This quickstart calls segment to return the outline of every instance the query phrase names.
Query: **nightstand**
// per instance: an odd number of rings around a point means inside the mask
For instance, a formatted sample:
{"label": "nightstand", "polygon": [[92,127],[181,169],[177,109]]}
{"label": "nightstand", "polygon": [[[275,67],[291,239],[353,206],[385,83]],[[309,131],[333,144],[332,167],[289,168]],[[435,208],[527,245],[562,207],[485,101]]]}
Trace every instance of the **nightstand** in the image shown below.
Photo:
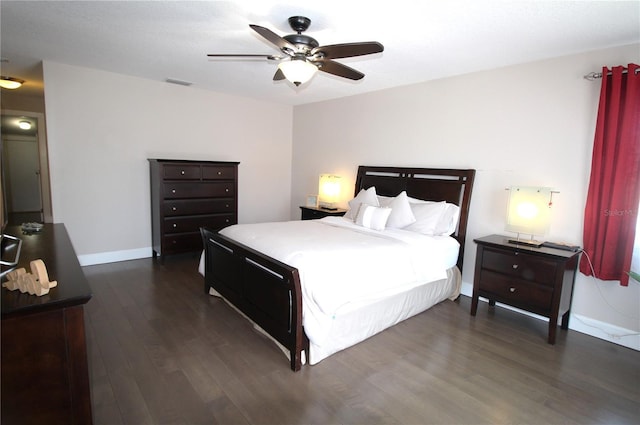
{"label": "nightstand", "polygon": [[497,302],[505,304],[549,318],[548,343],[554,345],[558,318],[562,315],[561,328],[567,330],[574,283],[580,253],[544,247],[535,248],[509,243],[506,236],[492,235],[473,240],[477,243],[477,249],[471,309],[471,315],[476,316],[479,297],[487,298],[491,307]]}
{"label": "nightstand", "polygon": [[332,210],[316,207],[300,206],[301,212],[301,219],[304,220],[318,219],[323,218],[329,216],[342,216],[348,211],[345,209],[338,209]]}

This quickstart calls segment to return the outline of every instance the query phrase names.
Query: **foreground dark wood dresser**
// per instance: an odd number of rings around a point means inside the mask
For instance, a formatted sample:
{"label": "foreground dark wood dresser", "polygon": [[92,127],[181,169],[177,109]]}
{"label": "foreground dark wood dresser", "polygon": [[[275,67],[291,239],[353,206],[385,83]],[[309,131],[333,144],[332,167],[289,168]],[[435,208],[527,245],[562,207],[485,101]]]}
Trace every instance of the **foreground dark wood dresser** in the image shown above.
{"label": "foreground dark wood dresser", "polygon": [[510,243],[506,236],[492,235],[473,240],[477,243],[477,249],[471,310],[471,315],[476,316],[479,296],[487,298],[490,306],[494,306],[496,301],[549,318],[548,344],[555,344],[558,317],[562,316],[561,329],[568,329],[572,297],[579,256],[579,252],[543,247],[536,248]]}
{"label": "foreground dark wood dresser", "polygon": [[237,198],[238,162],[195,161],[162,159],[150,159],[152,241],[154,257],[188,252],[203,250],[200,227],[205,227],[215,230],[237,223]]}
{"label": "foreground dark wood dresser", "polygon": [[44,261],[50,280],[55,280],[59,284],[42,297],[2,288],[1,353],[1,423],[9,424],[92,424],[92,416],[83,306],[89,301],[92,295],[66,230],[63,224],[46,224],[40,233],[23,235],[19,226],[9,227],[5,232],[21,238],[23,242],[18,269],[23,267],[30,273],[30,261],[40,259]]}

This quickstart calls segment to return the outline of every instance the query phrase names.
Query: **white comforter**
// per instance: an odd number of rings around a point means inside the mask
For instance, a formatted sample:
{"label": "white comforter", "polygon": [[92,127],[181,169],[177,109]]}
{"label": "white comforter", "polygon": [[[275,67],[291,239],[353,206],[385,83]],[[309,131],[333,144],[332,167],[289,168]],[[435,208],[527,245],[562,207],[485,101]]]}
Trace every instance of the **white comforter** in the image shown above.
{"label": "white comforter", "polygon": [[459,245],[455,239],[447,236],[427,236],[413,232],[395,229],[387,229],[381,232],[372,230],[356,225],[351,221],[340,217],[327,217],[320,220],[295,221],[236,225],[225,228],[220,233],[298,269],[302,286],[303,320],[306,335],[314,344],[322,346],[327,337],[331,322],[337,315],[344,314],[363,304],[405,291],[425,283],[446,278],[446,270],[454,266],[457,260]]}

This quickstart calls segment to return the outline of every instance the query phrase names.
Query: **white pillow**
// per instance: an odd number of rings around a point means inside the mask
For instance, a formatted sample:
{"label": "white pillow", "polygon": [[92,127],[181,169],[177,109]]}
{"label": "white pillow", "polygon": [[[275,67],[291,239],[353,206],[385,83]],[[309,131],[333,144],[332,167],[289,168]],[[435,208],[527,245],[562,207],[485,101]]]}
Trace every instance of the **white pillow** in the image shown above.
{"label": "white pillow", "polygon": [[387,222],[387,227],[392,228],[403,228],[415,222],[416,219],[412,211],[406,191],[403,191],[397,196],[388,200],[388,204],[386,205],[381,204],[381,206],[386,206],[391,208],[391,213]]}
{"label": "white pillow", "polygon": [[389,205],[389,204],[394,198],[392,197],[380,195],[377,195],[377,198],[380,206],[384,207]]}
{"label": "white pillow", "polygon": [[446,208],[446,202],[442,201],[443,202],[423,203],[412,203],[410,206],[417,221],[404,228],[407,230],[427,235],[437,235],[437,232],[442,230],[439,225],[441,220],[445,214]]}
{"label": "white pillow", "polygon": [[436,228],[436,234],[441,235],[451,235],[455,233],[458,223],[460,212],[460,207],[454,204],[446,203],[445,210]]}
{"label": "white pillow", "polygon": [[362,203],[359,208],[355,221],[356,224],[371,229],[380,231],[385,229],[385,226],[392,210],[386,207],[376,207]]}
{"label": "white pillow", "polygon": [[348,202],[349,206],[349,211],[345,213],[344,217],[352,220],[355,220],[359,210],[360,204],[367,204],[373,206],[379,206],[378,200],[376,194],[375,188],[373,186],[367,189],[363,189],[359,192],[355,198]]}
{"label": "white pillow", "polygon": [[410,197],[408,197],[409,202],[413,204],[418,203],[418,204],[427,203],[432,203],[436,201],[429,201],[416,198]]}

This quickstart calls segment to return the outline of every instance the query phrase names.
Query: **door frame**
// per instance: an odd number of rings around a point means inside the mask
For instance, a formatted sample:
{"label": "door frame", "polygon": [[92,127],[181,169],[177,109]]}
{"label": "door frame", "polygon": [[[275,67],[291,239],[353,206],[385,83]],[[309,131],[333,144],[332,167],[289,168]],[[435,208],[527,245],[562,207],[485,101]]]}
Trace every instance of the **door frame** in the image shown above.
{"label": "door frame", "polygon": [[46,223],[52,223],[53,219],[51,198],[50,179],[47,142],[46,133],[46,124],[44,114],[39,112],[5,109],[0,109],[0,115],[21,115],[35,119],[37,122],[37,141],[40,171],[40,186],[43,220]]}

